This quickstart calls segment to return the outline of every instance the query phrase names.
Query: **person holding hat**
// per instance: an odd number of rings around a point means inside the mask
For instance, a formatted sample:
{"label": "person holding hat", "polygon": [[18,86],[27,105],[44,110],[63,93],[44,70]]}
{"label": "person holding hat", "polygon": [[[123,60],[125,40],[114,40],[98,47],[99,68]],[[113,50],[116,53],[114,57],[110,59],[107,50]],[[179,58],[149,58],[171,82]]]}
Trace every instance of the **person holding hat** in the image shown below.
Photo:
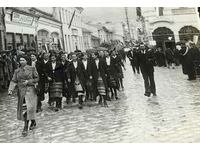
{"label": "person holding hat", "polygon": [[35,84],[38,83],[39,79],[39,77],[36,68],[31,66],[27,65],[27,60],[28,60],[27,56],[22,56],[22,54],[19,58],[20,66],[20,68],[16,69],[13,76],[12,80],[10,83],[8,91],[8,93],[10,96],[17,85],[18,95],[17,115],[17,119],[19,120],[23,120],[24,122],[24,128],[22,134],[23,136],[27,136],[28,132],[28,126],[30,120],[31,122],[31,124],[29,129],[32,130],[36,127],[36,120],[35,122],[36,117],[37,97],[36,89],[35,88]]}

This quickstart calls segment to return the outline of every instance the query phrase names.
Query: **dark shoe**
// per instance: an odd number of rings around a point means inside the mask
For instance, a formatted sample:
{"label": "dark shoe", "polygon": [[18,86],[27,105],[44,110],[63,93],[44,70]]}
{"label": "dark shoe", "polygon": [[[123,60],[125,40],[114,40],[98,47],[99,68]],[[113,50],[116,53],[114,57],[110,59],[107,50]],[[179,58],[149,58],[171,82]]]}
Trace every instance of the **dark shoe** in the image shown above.
{"label": "dark shoe", "polygon": [[104,107],[108,107],[108,105],[105,99],[104,103]]}
{"label": "dark shoe", "polygon": [[115,99],[118,100],[119,99],[116,95]]}
{"label": "dark shoe", "polygon": [[71,100],[74,102],[72,103],[76,103],[76,100],[75,99]]}
{"label": "dark shoe", "polygon": [[26,129],[25,128],[22,132],[22,136],[25,137],[28,135],[28,130]]}
{"label": "dark shoe", "polygon": [[190,80],[196,80],[196,78],[190,78],[186,80],[192,81]]}
{"label": "dark shoe", "polygon": [[81,109],[84,107],[81,105],[80,104],[78,108]]}
{"label": "dark shoe", "polygon": [[32,120],[29,130],[31,130],[35,129],[36,125],[36,121],[34,120],[33,122]]}
{"label": "dark shoe", "polygon": [[98,104],[101,105],[102,105],[102,100],[99,100]]}
{"label": "dark shoe", "polygon": [[54,111],[57,112],[60,110],[58,108],[54,108]]}
{"label": "dark shoe", "polygon": [[[24,123],[24,128],[22,132],[22,136],[24,136],[24,137],[28,135],[28,127],[29,121],[25,120],[24,122],[25,124]],[[26,119],[26,114],[24,114],[25,118]]]}
{"label": "dark shoe", "polygon": [[144,95],[148,97],[150,97],[151,93],[145,93]]}
{"label": "dark shoe", "polygon": [[153,93],[153,96],[157,96],[157,94],[155,93]]}

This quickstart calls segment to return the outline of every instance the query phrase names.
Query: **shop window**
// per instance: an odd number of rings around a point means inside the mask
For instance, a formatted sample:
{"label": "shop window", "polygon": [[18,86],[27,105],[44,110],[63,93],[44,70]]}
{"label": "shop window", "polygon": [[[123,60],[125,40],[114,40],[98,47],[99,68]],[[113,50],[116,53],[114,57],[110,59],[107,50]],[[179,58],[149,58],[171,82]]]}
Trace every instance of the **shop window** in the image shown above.
{"label": "shop window", "polygon": [[6,33],[6,42],[7,48],[8,50],[12,50],[14,47],[14,34],[12,33]]}
{"label": "shop window", "polygon": [[30,35],[30,39],[29,42],[30,40],[30,45],[32,48],[36,48],[36,43],[35,42],[34,35]]}
{"label": "shop window", "polygon": [[28,36],[29,35],[25,34],[23,36],[23,43],[25,47],[29,47]]}
{"label": "shop window", "polygon": [[16,34],[15,40],[16,42],[17,47],[18,45],[23,43],[22,40],[22,34]]}

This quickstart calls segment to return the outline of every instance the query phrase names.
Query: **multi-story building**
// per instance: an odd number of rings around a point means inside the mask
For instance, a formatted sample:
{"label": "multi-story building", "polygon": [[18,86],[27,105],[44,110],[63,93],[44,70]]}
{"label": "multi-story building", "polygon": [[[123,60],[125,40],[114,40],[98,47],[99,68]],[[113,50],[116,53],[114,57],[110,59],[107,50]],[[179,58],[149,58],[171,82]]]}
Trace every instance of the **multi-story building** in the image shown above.
{"label": "multi-story building", "polygon": [[44,49],[48,51],[51,50],[63,50],[63,43],[62,30],[62,26],[60,18],[59,9],[60,8],[52,7],[35,7],[30,9],[35,14],[39,16],[39,18],[37,22],[37,28],[36,26],[37,32],[37,38],[38,48],[39,50]]}
{"label": "multi-story building", "polygon": [[84,45],[84,50],[87,50],[92,48],[92,32],[86,28],[82,28],[83,39]]}
{"label": "multi-story building", "polygon": [[141,14],[144,18],[144,22],[145,24],[144,29],[147,35],[149,41],[153,41],[152,40],[156,41],[156,45],[163,48],[164,49],[168,47],[172,48],[175,46],[175,42],[182,41],[197,39],[198,35],[199,37],[200,21],[199,16],[198,9],[194,7],[142,7],[141,10]]}
{"label": "multi-story building", "polygon": [[62,46],[61,21],[60,22],[59,12],[57,8],[49,7],[37,7],[39,8],[31,7],[16,7],[18,8],[11,7],[7,7],[6,10],[5,22],[6,24],[6,48],[9,49],[16,49],[19,44],[20,44],[24,45],[25,49],[34,48],[40,51],[42,49],[47,51],[52,50],[59,50],[63,49]]}
{"label": "multi-story building", "polygon": [[39,18],[39,16],[31,12],[28,7],[20,7],[16,8],[12,7],[9,7],[5,8],[5,17],[6,35],[6,39],[5,46],[7,50],[9,50],[16,49],[19,44],[23,44],[26,48],[29,48],[35,46],[34,41],[35,41],[35,37],[37,34],[37,22]]}
{"label": "multi-story building", "polygon": [[81,7],[62,7],[61,9],[60,7],[60,12],[62,25],[62,29],[64,41],[64,47],[65,51],[70,52],[72,52],[76,50],[80,50],[83,51],[84,49],[84,45],[82,31],[82,14],[83,8]]}

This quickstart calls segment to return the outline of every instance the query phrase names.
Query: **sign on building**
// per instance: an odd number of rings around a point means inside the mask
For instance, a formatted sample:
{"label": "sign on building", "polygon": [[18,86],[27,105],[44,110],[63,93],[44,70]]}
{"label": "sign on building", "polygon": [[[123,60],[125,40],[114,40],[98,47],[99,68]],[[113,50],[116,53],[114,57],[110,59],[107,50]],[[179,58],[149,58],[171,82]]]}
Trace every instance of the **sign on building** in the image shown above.
{"label": "sign on building", "polygon": [[13,11],[12,17],[12,21],[15,22],[28,25],[32,25],[33,21],[33,17],[29,16],[28,16],[14,12]]}

